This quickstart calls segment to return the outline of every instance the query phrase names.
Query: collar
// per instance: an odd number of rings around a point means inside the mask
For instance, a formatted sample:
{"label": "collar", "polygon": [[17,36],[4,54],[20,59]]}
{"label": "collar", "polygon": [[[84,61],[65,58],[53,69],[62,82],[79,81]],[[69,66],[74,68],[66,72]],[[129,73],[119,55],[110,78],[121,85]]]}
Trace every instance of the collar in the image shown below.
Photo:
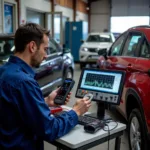
{"label": "collar", "polygon": [[34,78],[35,77],[35,73],[31,67],[24,61],[18,57],[13,55],[11,55],[8,62],[14,63],[20,67],[20,69],[21,69],[25,72],[29,74],[30,76]]}

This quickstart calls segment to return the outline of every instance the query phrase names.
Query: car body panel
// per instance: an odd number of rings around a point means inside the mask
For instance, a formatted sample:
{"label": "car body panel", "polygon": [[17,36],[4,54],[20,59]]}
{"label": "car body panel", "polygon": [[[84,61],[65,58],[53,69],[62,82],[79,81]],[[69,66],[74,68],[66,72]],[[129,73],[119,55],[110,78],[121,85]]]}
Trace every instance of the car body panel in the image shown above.
{"label": "car body panel", "polygon": [[[97,59],[97,64],[98,68],[103,69],[117,70],[121,70],[126,72],[125,82],[121,99],[121,103],[120,104],[117,108],[122,115],[128,120],[129,114],[131,110],[130,109],[135,107],[139,107],[143,117],[144,123],[146,127],[148,132],[150,133],[150,27],[145,27],[139,26],[141,27],[135,27],[128,30],[118,37],[117,39],[111,47],[108,52],[108,55],[104,57],[105,56],[100,56],[98,60]],[[131,56],[131,53],[127,53],[132,51],[134,46],[136,46],[134,53]],[[132,100],[137,103],[132,103]]]}

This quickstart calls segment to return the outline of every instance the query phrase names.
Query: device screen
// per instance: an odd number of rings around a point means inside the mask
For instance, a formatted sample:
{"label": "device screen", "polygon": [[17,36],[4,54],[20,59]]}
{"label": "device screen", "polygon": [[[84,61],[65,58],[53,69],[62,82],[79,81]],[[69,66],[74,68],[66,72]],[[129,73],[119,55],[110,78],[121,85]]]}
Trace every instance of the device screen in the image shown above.
{"label": "device screen", "polygon": [[99,71],[85,70],[83,74],[82,81],[81,80],[81,85],[80,87],[84,89],[91,90],[101,91],[105,92],[116,93],[116,95],[119,91],[119,88],[121,80],[122,74],[118,73],[105,72],[101,71],[101,72]]}
{"label": "device screen", "polygon": [[72,81],[70,80],[65,80],[65,81],[62,86],[61,86],[59,91],[58,93],[59,97],[61,94],[63,96],[67,93],[68,89],[69,88]]}

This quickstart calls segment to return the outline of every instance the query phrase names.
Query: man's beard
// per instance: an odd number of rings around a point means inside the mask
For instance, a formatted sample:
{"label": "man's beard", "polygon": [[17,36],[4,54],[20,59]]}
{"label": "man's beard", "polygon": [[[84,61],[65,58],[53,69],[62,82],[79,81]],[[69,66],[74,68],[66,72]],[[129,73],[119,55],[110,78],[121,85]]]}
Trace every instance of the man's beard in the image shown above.
{"label": "man's beard", "polygon": [[35,68],[39,68],[41,63],[43,62],[39,61],[38,56],[37,58],[36,56],[32,58],[31,61],[31,66]]}

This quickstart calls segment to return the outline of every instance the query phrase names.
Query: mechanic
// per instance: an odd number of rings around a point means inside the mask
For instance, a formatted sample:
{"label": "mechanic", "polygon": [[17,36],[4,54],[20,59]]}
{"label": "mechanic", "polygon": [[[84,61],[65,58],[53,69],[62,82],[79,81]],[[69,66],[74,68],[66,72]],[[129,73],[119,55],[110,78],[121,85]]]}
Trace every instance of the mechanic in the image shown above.
{"label": "mechanic", "polygon": [[[50,112],[49,106],[55,106],[54,101],[53,101],[58,91],[58,88],[52,92],[44,99],[42,93],[39,86],[37,82],[34,78],[35,74],[31,67],[39,67],[42,61],[47,58],[47,53],[49,38],[49,31],[34,23],[29,23],[20,26],[17,30],[15,34],[15,51],[14,55],[10,56],[9,61],[4,65],[0,67],[0,150],[44,150],[43,141],[50,142],[68,133],[71,129],[77,125],[78,121],[78,116],[83,114],[88,111],[89,107],[91,106],[91,102],[87,99],[78,99],[72,109],[68,112],[64,114],[59,117],[53,117]],[[70,100],[71,93],[69,93],[67,98],[66,103]]]}

